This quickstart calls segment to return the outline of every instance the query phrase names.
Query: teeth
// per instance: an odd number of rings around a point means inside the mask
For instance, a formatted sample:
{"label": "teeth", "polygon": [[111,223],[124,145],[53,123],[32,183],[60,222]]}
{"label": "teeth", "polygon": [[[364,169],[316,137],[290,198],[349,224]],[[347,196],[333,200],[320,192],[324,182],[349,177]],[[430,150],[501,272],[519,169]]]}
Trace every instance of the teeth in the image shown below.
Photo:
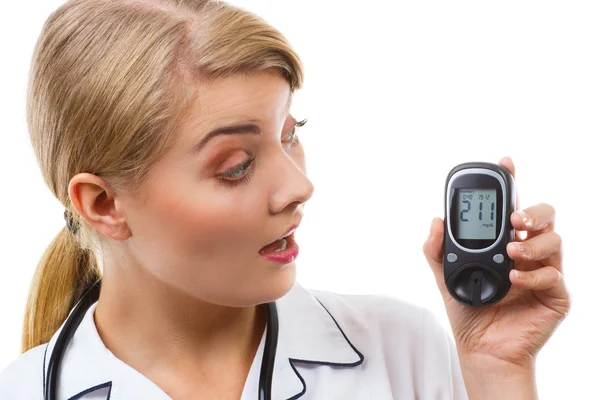
{"label": "teeth", "polygon": [[292,230],[288,233],[280,238],[278,239],[280,240],[285,238],[289,236],[296,231],[295,230],[294,228],[293,230]]}
{"label": "teeth", "polygon": [[283,239],[279,239],[279,247],[273,252],[279,252],[285,250],[287,247],[287,241],[284,237]]}

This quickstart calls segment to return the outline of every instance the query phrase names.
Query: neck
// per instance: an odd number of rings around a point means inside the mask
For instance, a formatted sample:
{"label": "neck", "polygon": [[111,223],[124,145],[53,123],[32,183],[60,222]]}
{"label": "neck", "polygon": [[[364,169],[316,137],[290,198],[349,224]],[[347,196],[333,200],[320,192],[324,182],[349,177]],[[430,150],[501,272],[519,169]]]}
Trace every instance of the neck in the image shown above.
{"label": "neck", "polygon": [[219,369],[220,365],[239,366],[241,375],[247,373],[254,358],[265,328],[266,314],[264,307],[235,308],[216,305],[199,300],[168,286],[138,269],[109,265],[105,270],[100,296],[94,317],[99,334],[106,347],[119,359],[148,376],[155,374],[171,374],[178,371],[203,372]]}

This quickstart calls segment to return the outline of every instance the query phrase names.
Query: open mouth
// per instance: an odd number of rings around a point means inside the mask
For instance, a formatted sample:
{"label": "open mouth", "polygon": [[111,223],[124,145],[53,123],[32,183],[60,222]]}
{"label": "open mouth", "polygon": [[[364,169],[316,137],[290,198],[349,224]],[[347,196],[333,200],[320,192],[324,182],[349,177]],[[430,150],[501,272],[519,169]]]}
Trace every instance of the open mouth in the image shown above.
{"label": "open mouth", "polygon": [[294,240],[293,235],[293,231],[287,235],[267,245],[260,249],[259,253],[276,253],[281,252],[285,250],[292,245]]}

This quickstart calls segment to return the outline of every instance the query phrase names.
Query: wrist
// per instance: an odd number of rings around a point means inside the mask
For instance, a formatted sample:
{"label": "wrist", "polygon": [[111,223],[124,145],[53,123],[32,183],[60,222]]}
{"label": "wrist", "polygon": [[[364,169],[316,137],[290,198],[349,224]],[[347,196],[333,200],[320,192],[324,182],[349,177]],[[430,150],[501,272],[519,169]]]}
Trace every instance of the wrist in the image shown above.
{"label": "wrist", "polygon": [[485,355],[459,355],[462,375],[470,400],[476,400],[483,399],[488,400],[505,399],[509,398],[512,400],[533,400],[538,399],[535,378],[535,360],[522,364],[516,364]]}

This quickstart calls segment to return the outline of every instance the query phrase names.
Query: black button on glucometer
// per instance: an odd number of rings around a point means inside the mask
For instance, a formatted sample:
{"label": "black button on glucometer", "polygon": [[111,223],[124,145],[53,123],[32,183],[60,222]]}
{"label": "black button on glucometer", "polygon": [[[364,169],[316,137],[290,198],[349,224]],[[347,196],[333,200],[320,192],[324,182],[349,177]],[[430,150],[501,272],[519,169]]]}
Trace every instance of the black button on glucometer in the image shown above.
{"label": "black button on glucometer", "polygon": [[445,200],[445,230],[443,248],[445,256],[443,262],[444,279],[449,293],[458,301],[469,306],[483,306],[493,304],[499,301],[508,293],[510,286],[509,274],[514,262],[504,255],[506,247],[514,238],[514,230],[509,218],[515,209],[516,196],[513,177],[508,170],[501,166],[489,163],[472,163],[459,164],[451,170],[446,181]]}
{"label": "black button on glucometer", "polygon": [[495,271],[488,269],[488,267],[479,263],[472,263],[464,266],[450,277],[448,281],[454,288],[455,294],[464,302],[474,306],[479,306],[492,299],[497,292],[502,279]]}

